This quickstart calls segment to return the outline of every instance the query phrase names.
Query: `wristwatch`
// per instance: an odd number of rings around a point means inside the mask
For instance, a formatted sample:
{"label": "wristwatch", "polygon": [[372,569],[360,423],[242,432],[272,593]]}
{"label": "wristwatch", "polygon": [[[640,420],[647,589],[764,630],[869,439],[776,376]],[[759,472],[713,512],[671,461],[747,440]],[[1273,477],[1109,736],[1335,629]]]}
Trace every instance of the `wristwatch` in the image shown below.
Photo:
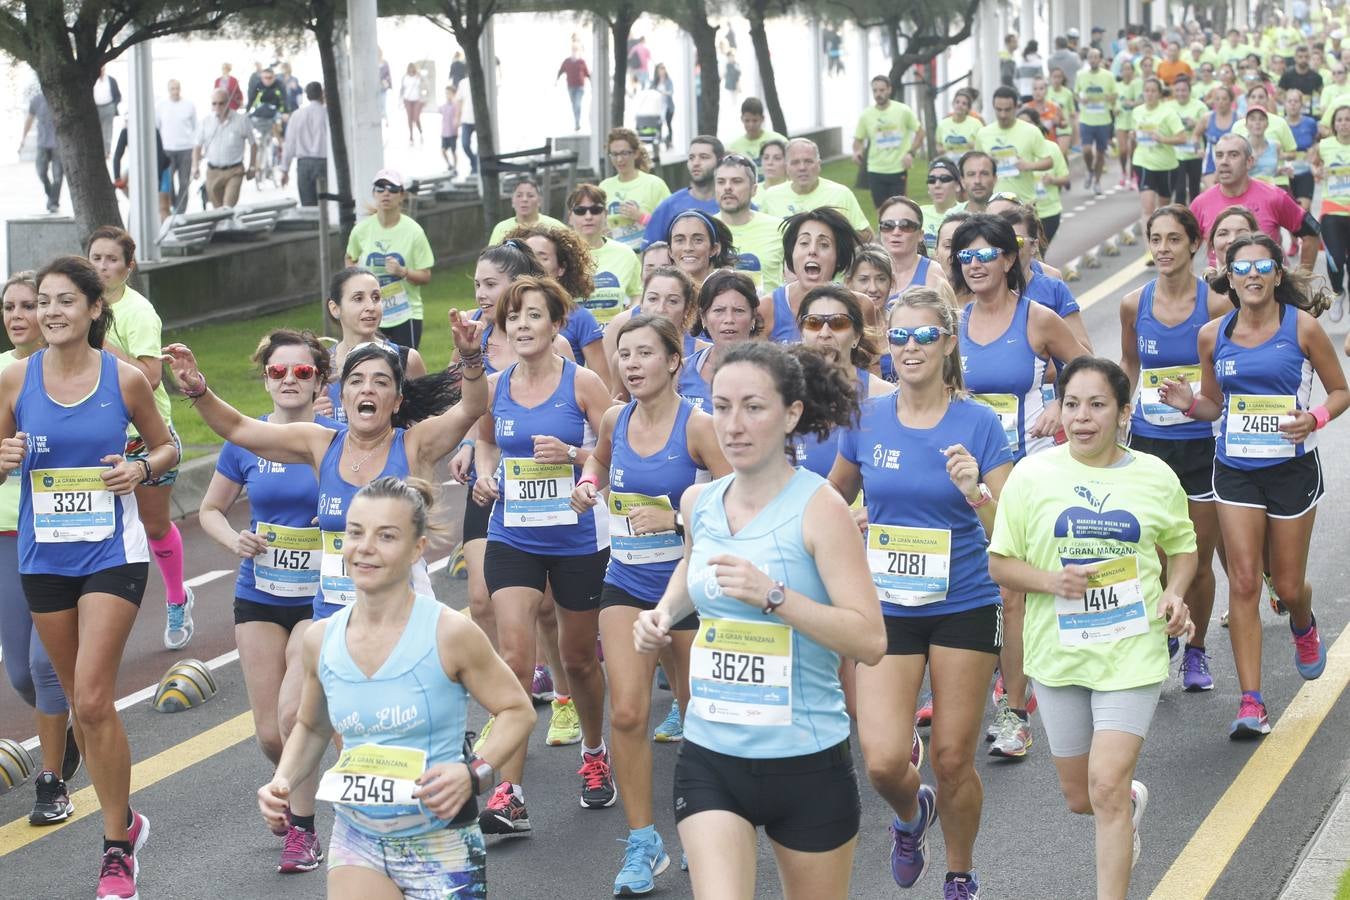
{"label": "wristwatch", "polygon": [[967,501],[972,509],[978,509],[993,501],[994,498],[990,489],[984,482],[978,485],[980,496],[978,500],[972,501],[967,497]]}
{"label": "wristwatch", "polygon": [[774,583],[766,593],[765,598],[765,603],[762,612],[766,615],[775,613],[780,606],[783,605],[786,599],[786,588],[784,583],[780,581]]}
{"label": "wristwatch", "polygon": [[469,771],[472,791],[475,796],[482,794],[484,790],[495,787],[495,772],[490,763],[478,756],[474,756],[465,763]]}
{"label": "wristwatch", "polygon": [[567,456],[569,463],[574,464],[576,463],[578,455],[578,448],[574,446],[569,446],[567,450]]}
{"label": "wristwatch", "polygon": [[681,512],[677,509],[674,513],[674,520],[675,526],[674,530],[677,536],[681,538],[685,537],[685,526]]}

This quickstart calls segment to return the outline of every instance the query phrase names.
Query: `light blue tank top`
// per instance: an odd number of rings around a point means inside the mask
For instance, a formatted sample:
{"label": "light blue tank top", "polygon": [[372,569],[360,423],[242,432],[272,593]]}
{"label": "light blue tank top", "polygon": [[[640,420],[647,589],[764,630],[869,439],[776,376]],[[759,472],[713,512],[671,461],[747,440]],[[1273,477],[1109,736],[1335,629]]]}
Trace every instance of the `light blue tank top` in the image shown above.
{"label": "light blue tank top", "polygon": [[[827,482],[808,470],[798,468],[783,490],[750,522],[732,536],[725,512],[723,497],[736,476],[732,474],[711,483],[698,497],[692,521],[692,551],[688,572],[688,588],[701,620],[691,657],[691,699],[685,724],[685,738],[702,747],[736,757],[774,759],[812,754],[837,745],[849,736],[849,721],[838,676],[840,656],[752,606],[722,594],[709,559],[726,553],[750,560],[774,579],[820,604],[831,603],[814,561],[802,542],[802,520],[807,503]],[[782,724],[747,724],[777,721]]]}
{"label": "light blue tank top", "polygon": [[1054,444],[1051,438],[1026,439],[1027,426],[1039,416],[1044,406],[1041,392],[1047,361],[1035,353],[1029,341],[1028,318],[1031,300],[1025,296],[1019,297],[1010,325],[1004,333],[986,344],[975,343],[968,335],[968,324],[974,303],[965,306],[960,325],[960,347],[966,387],[978,399],[989,402],[999,414],[1015,461]]}
{"label": "light blue tank top", "polygon": [[[342,608],[329,620],[320,652],[318,675],[326,697],[330,721],[346,749],[368,744],[425,751],[427,764],[462,762],[468,695],[466,689],[446,675],[437,647],[437,623],[444,607],[431,596],[418,594],[401,638],[372,678],[365,675],[352,660],[347,648],[347,630],[353,606]],[[442,829],[447,825],[420,805],[373,806],[334,803],[336,813],[361,830],[382,836],[412,836]]]}
{"label": "light blue tank top", "polygon": [[1143,286],[1135,323],[1140,370],[1138,393],[1131,419],[1131,432],[1147,438],[1174,440],[1204,439],[1214,436],[1214,423],[1187,419],[1177,411],[1162,403],[1156,392],[1162,380],[1175,374],[1163,371],[1177,367],[1194,367],[1188,379],[1198,391],[1200,381],[1198,341],[1199,330],[1209,321],[1208,286],[1203,279],[1196,279],[1196,293],[1193,310],[1186,319],[1174,326],[1163,325],[1154,315],[1153,306],[1157,283],[1156,279]]}

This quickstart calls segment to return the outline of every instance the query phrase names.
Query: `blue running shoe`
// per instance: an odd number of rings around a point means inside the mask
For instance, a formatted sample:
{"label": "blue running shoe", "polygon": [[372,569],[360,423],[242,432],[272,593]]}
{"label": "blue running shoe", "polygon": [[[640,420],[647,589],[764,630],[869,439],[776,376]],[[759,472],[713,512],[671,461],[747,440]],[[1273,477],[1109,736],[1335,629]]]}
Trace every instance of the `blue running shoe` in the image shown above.
{"label": "blue running shoe", "polygon": [[[1316,679],[1323,673],[1327,660],[1326,650],[1319,636],[1314,616],[1309,629],[1305,635],[1293,634],[1293,640],[1295,651],[1295,666],[1300,675],[1306,680]],[[1291,621],[1291,633],[1294,627]]]}
{"label": "blue running shoe", "polygon": [[1230,739],[1237,740],[1258,738],[1271,732],[1271,730],[1265,705],[1249,695],[1244,694],[1241,700],[1239,712],[1237,717],[1230,726]]}
{"label": "blue running shoe", "polygon": [[958,875],[949,875],[944,884],[943,900],[979,900],[979,887],[978,880],[974,872]]}
{"label": "blue running shoe", "polygon": [[683,729],[677,700],[671,706],[669,713],[662,723],[655,730],[653,736],[654,742],[681,742],[683,737]]}
{"label": "blue running shoe", "polygon": [[1183,691],[1188,692],[1199,692],[1213,690],[1214,682],[1209,670],[1208,661],[1209,657],[1200,649],[1192,647],[1186,647],[1180,668],[1183,679]]}
{"label": "blue running shoe", "polygon": [[637,896],[649,894],[654,890],[654,878],[666,870],[671,860],[664,850],[663,842],[658,833],[651,836],[646,838],[632,833],[627,840],[623,863],[614,883],[614,896]]}
{"label": "blue running shoe", "polygon": [[926,872],[929,861],[927,832],[937,818],[936,795],[932,787],[921,784],[917,797],[919,813],[917,826],[912,831],[896,818],[891,826],[893,845],[891,853],[892,877],[901,888],[909,888],[915,885]]}
{"label": "blue running shoe", "polygon": [[1169,658],[1170,661],[1174,661],[1180,650],[1180,643],[1178,637],[1168,637],[1167,641]]}

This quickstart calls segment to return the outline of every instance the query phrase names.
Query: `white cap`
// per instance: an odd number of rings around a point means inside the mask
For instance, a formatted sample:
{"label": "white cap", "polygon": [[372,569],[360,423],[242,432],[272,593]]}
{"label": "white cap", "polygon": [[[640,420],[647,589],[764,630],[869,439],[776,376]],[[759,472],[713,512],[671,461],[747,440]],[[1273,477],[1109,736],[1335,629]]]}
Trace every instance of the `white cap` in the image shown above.
{"label": "white cap", "polygon": [[398,171],[388,168],[377,171],[372,183],[377,183],[381,181],[387,182],[401,189],[405,187],[402,175]]}
{"label": "white cap", "polygon": [[1075,27],[1070,27],[1067,32],[1067,37],[1074,38],[1079,38],[1080,34],[1079,30]]}

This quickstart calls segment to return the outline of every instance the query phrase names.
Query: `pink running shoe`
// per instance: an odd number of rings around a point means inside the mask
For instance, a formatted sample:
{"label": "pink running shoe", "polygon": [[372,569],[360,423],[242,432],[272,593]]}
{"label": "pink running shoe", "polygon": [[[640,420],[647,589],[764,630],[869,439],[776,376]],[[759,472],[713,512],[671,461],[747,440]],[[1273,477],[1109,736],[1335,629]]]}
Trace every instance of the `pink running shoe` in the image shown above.
{"label": "pink running shoe", "polygon": [[278,873],[294,873],[311,871],[319,866],[323,859],[323,851],[317,834],[292,825],[287,831],[278,869]]}
{"label": "pink running shoe", "polygon": [[138,895],[134,870],[134,859],[130,858],[120,848],[114,847],[107,850],[103,856],[96,897],[100,900],[137,900]]}

